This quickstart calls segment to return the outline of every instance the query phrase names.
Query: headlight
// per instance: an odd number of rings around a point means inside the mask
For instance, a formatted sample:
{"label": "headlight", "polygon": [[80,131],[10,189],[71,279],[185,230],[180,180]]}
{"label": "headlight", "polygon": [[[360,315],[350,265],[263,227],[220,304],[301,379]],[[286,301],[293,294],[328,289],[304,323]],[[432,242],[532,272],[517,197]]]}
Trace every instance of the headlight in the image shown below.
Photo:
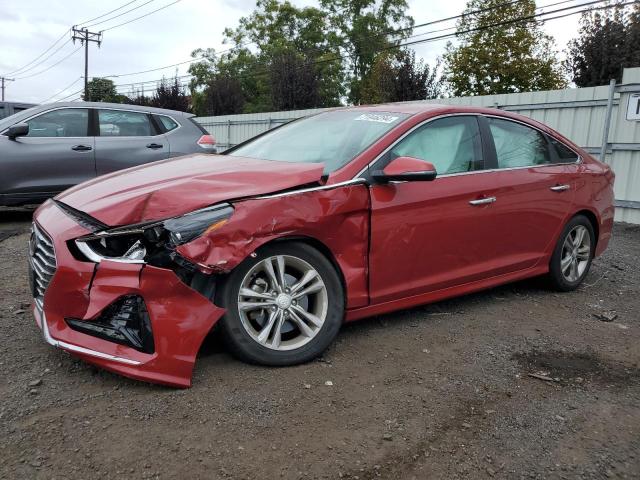
{"label": "headlight", "polygon": [[98,232],[76,239],[75,243],[79,251],[88,259],[98,263],[105,260],[128,263],[145,263],[152,254],[169,252],[179,245],[189,242],[202,235],[218,228],[225,224],[233,213],[233,207],[227,203],[202,209],[180,216],[161,221],[115,228]]}
{"label": "headlight", "polygon": [[220,227],[226,223],[233,212],[233,208],[229,205],[218,205],[193,212],[180,217],[172,218],[167,220],[163,223],[163,227],[169,232],[169,239],[174,246],[189,242],[197,237],[214,230]]}

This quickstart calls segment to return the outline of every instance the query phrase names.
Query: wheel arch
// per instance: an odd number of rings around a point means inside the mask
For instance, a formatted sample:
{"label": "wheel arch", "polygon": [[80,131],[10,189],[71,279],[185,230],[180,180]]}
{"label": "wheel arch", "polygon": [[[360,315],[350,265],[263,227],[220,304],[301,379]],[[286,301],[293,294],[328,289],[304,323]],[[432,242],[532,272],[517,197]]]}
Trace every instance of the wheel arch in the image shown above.
{"label": "wheel arch", "polygon": [[585,216],[590,222],[592,226],[594,232],[595,242],[594,249],[596,248],[598,243],[599,237],[599,221],[598,217],[595,212],[588,209],[583,209],[576,212],[569,220],[579,215]]}
{"label": "wheel arch", "polygon": [[[344,292],[345,308],[347,308],[349,291],[344,272],[332,250],[326,244],[314,237],[303,235],[289,235],[270,239],[260,244],[252,250],[255,251],[270,245],[281,243],[294,242],[306,244],[321,253],[330,262],[337,274]],[[214,297],[216,305],[222,305],[221,288],[216,288]],[[228,272],[218,276],[219,282],[224,283],[233,269]],[[235,265],[234,269],[238,267]]]}

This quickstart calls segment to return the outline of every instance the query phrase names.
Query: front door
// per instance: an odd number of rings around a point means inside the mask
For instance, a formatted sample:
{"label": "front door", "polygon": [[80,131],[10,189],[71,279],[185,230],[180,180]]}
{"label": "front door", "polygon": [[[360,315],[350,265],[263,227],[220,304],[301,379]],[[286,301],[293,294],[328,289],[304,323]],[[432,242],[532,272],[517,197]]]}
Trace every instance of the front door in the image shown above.
{"label": "front door", "polygon": [[492,241],[497,234],[492,200],[498,187],[496,172],[483,171],[487,150],[481,139],[479,123],[475,115],[445,117],[430,121],[415,129],[393,146],[372,168],[379,169],[398,156],[408,156],[429,161],[436,167],[439,176],[432,182],[396,182],[372,185],[371,193],[370,297],[373,304],[445,288],[493,275],[496,268],[495,259],[500,255]]}
{"label": "front door", "polygon": [[38,203],[70,187],[95,176],[94,138],[88,136],[89,116],[87,108],[63,108],[45,112],[27,121],[29,132],[27,136],[20,137],[10,141],[6,136],[2,137],[2,156],[0,160],[3,174],[0,180],[0,192],[11,196],[16,199],[23,197],[30,202]]}

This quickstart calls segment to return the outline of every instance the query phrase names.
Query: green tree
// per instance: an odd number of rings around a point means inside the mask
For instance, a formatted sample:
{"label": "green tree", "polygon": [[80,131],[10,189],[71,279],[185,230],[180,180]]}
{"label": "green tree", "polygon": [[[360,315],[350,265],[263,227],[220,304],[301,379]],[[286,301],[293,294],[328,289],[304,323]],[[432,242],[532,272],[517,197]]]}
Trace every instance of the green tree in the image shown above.
{"label": "green tree", "polygon": [[640,5],[636,4],[633,9],[617,5],[613,8],[602,11],[594,10],[582,14],[579,36],[569,42],[567,53],[567,59],[564,64],[570,77],[578,87],[598,86],[608,83],[610,79],[614,78],[620,81],[622,77],[622,72],[625,67],[633,67],[640,66]]}
{"label": "green tree", "polygon": [[457,30],[458,45],[448,44],[444,57],[445,65],[445,77],[452,94],[456,96],[483,95],[554,89],[566,86],[561,67],[556,58],[554,40],[542,31],[540,23],[531,17],[535,14],[535,0],[521,0],[515,3],[506,3],[502,0],[469,0],[464,11],[464,16],[458,21]]}
{"label": "green tree", "polygon": [[234,77],[224,74],[217,74],[209,79],[205,89],[192,95],[194,113],[200,116],[219,115],[238,114],[243,112],[245,101],[244,95],[240,81]]}
{"label": "green tree", "polygon": [[320,78],[312,59],[304,56],[292,50],[286,50],[277,54],[272,58],[270,66],[270,89],[273,108],[277,110],[290,110],[312,108],[321,104],[319,84]]}
{"label": "green tree", "polygon": [[438,98],[442,92],[442,82],[437,73],[438,65],[432,69],[422,61],[416,63],[415,52],[407,49],[392,52],[384,52],[378,56],[369,74],[363,82],[362,99],[363,103],[376,103],[420,100]]}
{"label": "green tree", "polygon": [[[308,91],[312,87],[315,106],[322,107],[339,105],[344,93],[344,74],[337,44],[333,36],[329,35],[326,26],[326,12],[314,7],[298,8],[287,1],[271,0],[258,0],[256,9],[251,15],[241,18],[236,29],[225,29],[225,42],[230,45],[229,49],[219,54],[212,50],[196,50],[193,55],[203,56],[203,60],[191,66],[190,72],[194,77],[192,88],[206,90],[211,79],[219,75],[225,75],[239,79],[245,99],[244,112],[251,112],[274,110],[274,104],[291,104],[280,95],[287,91],[286,81],[297,82],[288,86],[293,89]],[[285,61],[295,70],[283,76],[281,68]],[[301,81],[310,81],[308,85],[300,85]],[[290,52],[297,52],[294,57]],[[314,71],[309,74],[310,67]]]}
{"label": "green tree", "polygon": [[185,88],[176,76],[172,81],[163,78],[157,86],[155,91],[150,101],[150,105],[155,107],[176,110],[186,112],[190,112],[190,99],[186,92]]}
{"label": "green tree", "polygon": [[414,22],[412,17],[406,14],[408,7],[406,0],[321,0],[321,5],[328,13],[331,38],[335,38],[346,53],[344,57],[349,71],[349,100],[356,105],[362,101],[362,88],[364,79],[369,73],[379,53],[396,45],[411,34]]}
{"label": "green tree", "polygon": [[115,84],[111,79],[96,77],[88,82],[89,99],[85,98],[84,92],[82,95],[83,100],[87,101],[119,103],[125,103],[129,100],[126,96],[118,94]]}

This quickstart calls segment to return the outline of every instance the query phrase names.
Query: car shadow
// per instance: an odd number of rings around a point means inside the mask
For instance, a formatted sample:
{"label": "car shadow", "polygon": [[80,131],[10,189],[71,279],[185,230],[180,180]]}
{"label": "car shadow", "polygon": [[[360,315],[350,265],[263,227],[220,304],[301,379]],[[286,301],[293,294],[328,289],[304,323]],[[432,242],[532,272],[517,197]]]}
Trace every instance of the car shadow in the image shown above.
{"label": "car shadow", "polygon": [[[480,304],[502,302],[509,299],[537,296],[541,297],[555,293],[548,286],[544,277],[536,277],[465,295],[441,301],[370,317],[344,324],[338,338],[347,339],[353,336],[360,336],[382,328],[398,328],[398,335],[403,335],[403,327],[412,326],[418,321],[427,321],[432,318],[442,316],[450,316],[455,319],[456,314],[460,314],[476,307]],[[203,342],[198,357],[204,358],[222,354],[227,352],[221,329],[215,327]],[[333,345],[324,356],[330,355]]]}

